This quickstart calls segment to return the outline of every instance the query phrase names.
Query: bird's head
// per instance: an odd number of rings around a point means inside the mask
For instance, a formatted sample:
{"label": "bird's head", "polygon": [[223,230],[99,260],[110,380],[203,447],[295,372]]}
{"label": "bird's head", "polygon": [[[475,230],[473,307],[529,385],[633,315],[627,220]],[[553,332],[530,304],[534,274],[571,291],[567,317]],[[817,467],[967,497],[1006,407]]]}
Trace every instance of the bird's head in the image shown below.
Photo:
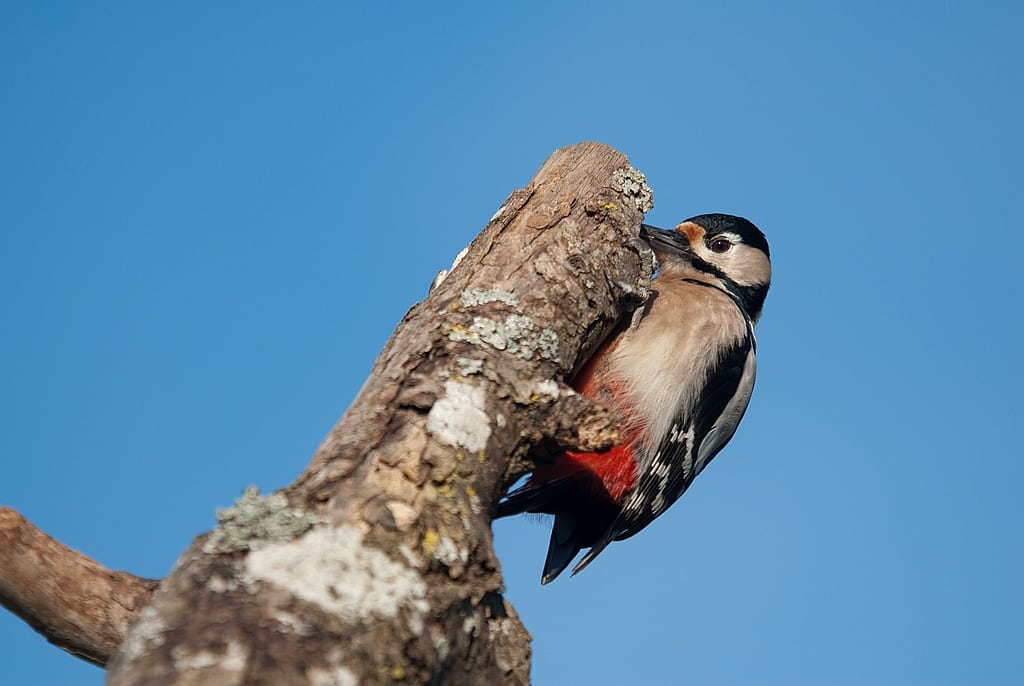
{"label": "bird's head", "polygon": [[764,234],[752,223],[744,218],[725,214],[704,214],[685,220],[672,230],[666,230],[646,225],[642,226],[641,237],[648,241],[658,258],[661,275],[670,278],[692,278],[695,271],[701,276],[716,281],[739,299],[751,318],[756,321],[760,314],[771,280],[770,250]]}

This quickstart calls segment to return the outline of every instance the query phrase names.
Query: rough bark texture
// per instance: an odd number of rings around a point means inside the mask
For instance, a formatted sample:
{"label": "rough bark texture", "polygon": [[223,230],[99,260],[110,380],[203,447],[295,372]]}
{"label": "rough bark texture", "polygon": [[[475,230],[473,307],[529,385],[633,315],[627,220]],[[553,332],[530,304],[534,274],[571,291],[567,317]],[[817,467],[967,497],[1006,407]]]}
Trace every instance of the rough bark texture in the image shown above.
{"label": "rough bark texture", "polygon": [[500,568],[492,547],[490,510],[510,484],[557,448],[603,449],[618,440],[614,415],[571,391],[562,381],[580,366],[620,318],[645,297],[654,259],[636,238],[652,193],[622,154],[600,144],[583,143],[555,151],[527,188],[513,193],[425,301],[411,308],[378,358],[366,384],[293,485],[268,497],[250,490],[232,508],[218,513],[219,527],[197,538],[136,618],[109,668],[110,685],[136,684],[523,684],[529,682],[530,636],[504,598]]}
{"label": "rough bark texture", "polygon": [[111,571],[87,557],[59,543],[40,531],[19,514],[8,508],[0,507],[0,603],[22,618],[55,645],[92,663],[103,666],[123,640],[130,622],[139,610],[148,603],[158,581],[140,578],[125,572]]}

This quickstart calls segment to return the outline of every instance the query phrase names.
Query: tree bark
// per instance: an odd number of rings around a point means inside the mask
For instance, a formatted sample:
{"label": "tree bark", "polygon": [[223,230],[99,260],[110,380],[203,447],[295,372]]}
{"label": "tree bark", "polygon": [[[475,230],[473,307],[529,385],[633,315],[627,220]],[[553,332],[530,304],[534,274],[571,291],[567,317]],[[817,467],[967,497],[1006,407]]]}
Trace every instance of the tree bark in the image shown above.
{"label": "tree bark", "polygon": [[103,666],[124,639],[129,624],[138,611],[148,603],[158,581],[140,578],[125,572],[111,571],[87,557],[59,543],[40,531],[21,515],[8,508],[0,507],[0,603],[15,613],[57,646],[87,661]]}
{"label": "tree bark", "polygon": [[527,188],[513,192],[484,229],[422,302],[410,309],[379,356],[364,387],[293,485],[267,497],[248,490],[234,507],[218,513],[219,527],[197,538],[136,618],[108,668],[112,686],[213,683],[220,684],[524,684],[529,682],[530,636],[505,598],[490,528],[492,507],[514,481],[557,449],[600,450],[618,440],[615,414],[584,399],[562,383],[583,363],[622,316],[645,297],[654,259],[637,238],[642,217],[652,204],[647,183],[622,154],[597,143],[582,143],[555,151]]}

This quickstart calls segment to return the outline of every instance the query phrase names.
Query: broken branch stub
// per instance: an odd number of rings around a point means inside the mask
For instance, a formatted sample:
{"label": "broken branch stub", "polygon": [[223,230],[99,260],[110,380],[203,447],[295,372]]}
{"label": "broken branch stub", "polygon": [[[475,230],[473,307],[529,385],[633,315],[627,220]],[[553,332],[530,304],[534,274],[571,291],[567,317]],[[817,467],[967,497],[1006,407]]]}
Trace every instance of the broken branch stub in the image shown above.
{"label": "broken branch stub", "polygon": [[652,198],[643,178],[620,153],[594,142],[556,150],[525,189],[514,191],[449,272],[439,280],[424,301],[410,309],[379,356],[364,387],[293,485],[265,499],[252,491],[220,517],[221,525],[188,549],[133,626],[110,669],[110,684],[247,683],[438,683],[443,684],[528,683],[530,637],[502,595],[502,578],[492,545],[489,511],[505,489],[527,470],[546,444],[597,450],[615,443],[617,426],[612,414],[570,391],[563,383],[643,294],[652,274],[635,241]]}

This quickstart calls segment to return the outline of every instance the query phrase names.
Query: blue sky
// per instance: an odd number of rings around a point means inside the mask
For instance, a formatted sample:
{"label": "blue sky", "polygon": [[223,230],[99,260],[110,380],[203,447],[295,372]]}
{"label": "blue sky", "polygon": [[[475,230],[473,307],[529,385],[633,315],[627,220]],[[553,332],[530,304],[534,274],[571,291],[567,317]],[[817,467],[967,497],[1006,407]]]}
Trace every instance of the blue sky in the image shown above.
{"label": "blue sky", "polygon": [[[621,149],[649,178],[657,202],[647,221],[664,226],[709,210],[745,215],[764,229],[772,245],[775,279],[759,330],[759,380],[749,412],[735,439],[672,510],[632,540],[615,544],[581,575],[539,587],[548,526],[525,518],[494,525],[509,596],[533,634],[535,684],[1024,684],[1024,462],[1020,445],[1024,148],[1024,7],[1011,2],[553,3],[303,3],[6,3],[0,4],[0,329],[0,503],[14,507],[55,537],[114,568],[163,577],[181,551],[250,483],[267,491],[288,484],[353,397],[393,327],[514,188],[523,186],[554,148],[594,139]],[[0,683],[99,685],[103,672],[58,651],[9,614],[0,613]]]}

